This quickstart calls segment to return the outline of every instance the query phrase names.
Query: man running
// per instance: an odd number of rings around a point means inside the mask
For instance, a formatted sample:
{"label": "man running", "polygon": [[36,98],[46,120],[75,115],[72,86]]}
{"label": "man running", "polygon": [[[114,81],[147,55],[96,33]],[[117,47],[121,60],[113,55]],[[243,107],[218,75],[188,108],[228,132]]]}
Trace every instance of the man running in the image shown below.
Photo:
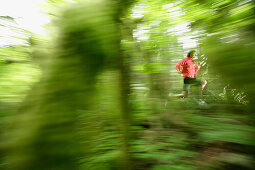
{"label": "man running", "polygon": [[[183,59],[177,64],[176,63],[176,68],[179,74],[183,74],[184,82],[183,88],[183,92],[181,94],[177,94],[176,96],[181,97],[187,97],[189,89],[190,89],[191,85],[191,84],[196,85],[201,85],[201,91],[200,96],[202,99],[203,91],[207,83],[207,81],[204,81],[203,83],[195,78],[195,74],[199,71],[200,67],[199,65],[194,64],[193,59],[196,55],[196,51],[194,50],[192,50],[188,52],[187,57]],[[180,66],[183,69],[181,70],[180,71]]]}

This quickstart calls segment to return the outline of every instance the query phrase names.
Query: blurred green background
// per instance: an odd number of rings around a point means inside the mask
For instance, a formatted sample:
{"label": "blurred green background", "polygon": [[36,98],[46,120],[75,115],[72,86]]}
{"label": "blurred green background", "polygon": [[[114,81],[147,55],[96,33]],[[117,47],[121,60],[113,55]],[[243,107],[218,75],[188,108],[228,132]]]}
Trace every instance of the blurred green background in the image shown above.
{"label": "blurred green background", "polygon": [[[42,0],[40,4],[41,9],[50,22],[43,24],[45,33],[41,34],[23,27],[18,18],[1,13],[0,22],[0,169],[15,170],[152,170],[214,170],[254,170],[255,143],[254,138],[255,126],[255,99],[254,80],[255,50],[255,2],[250,0],[156,0]],[[205,90],[202,103],[198,93],[198,87],[192,87],[188,98],[177,98],[172,95],[182,92],[183,80],[174,67],[192,49],[196,49],[198,56],[194,62],[200,62],[201,68],[196,77],[201,80],[207,80],[208,84]],[[29,6],[19,6],[19,3],[12,3],[13,10],[18,7],[30,10]]]}

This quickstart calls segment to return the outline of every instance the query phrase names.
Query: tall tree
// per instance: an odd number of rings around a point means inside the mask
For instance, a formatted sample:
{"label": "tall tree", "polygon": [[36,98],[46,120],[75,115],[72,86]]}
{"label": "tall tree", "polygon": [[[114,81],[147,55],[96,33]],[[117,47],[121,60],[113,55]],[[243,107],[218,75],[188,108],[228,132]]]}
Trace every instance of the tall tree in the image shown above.
{"label": "tall tree", "polygon": [[[101,0],[90,2],[80,2],[67,7],[57,21],[58,35],[55,41],[55,52],[51,56],[47,63],[40,81],[31,91],[16,114],[15,124],[7,135],[10,141],[6,143],[7,147],[8,155],[7,159],[9,163],[7,169],[78,169],[81,155],[83,158],[90,157],[93,152],[93,134],[89,133],[89,127],[88,132],[84,132],[85,136],[81,137],[78,130],[81,126],[78,119],[84,113],[84,116],[95,108],[95,95],[97,80],[100,73],[106,68],[119,69],[121,78],[118,80],[122,83],[120,87],[121,105],[120,109],[122,114],[123,126],[123,156],[120,162],[119,169],[129,169],[130,160],[128,150],[128,128],[129,124],[128,119],[129,115],[127,102],[128,90],[127,74],[126,65],[120,50],[120,17],[123,16],[131,1],[108,1]],[[82,123],[86,124],[86,120]],[[83,141],[81,140],[85,140],[85,146]]]}

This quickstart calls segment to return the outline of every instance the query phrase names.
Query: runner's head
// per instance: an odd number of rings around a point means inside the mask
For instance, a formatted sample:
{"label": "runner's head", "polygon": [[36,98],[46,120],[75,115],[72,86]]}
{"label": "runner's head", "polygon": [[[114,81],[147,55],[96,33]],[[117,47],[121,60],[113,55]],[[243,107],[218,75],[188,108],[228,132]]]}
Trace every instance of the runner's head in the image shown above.
{"label": "runner's head", "polygon": [[194,50],[190,50],[187,55],[187,57],[193,58],[196,54],[196,51]]}

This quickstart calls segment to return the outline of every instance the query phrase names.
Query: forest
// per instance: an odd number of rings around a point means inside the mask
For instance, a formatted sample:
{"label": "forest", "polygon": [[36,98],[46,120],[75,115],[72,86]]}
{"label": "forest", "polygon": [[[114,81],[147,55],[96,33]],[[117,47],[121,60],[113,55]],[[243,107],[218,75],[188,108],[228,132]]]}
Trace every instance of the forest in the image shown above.
{"label": "forest", "polygon": [[[49,21],[42,26],[45,31],[44,35],[22,27],[18,17],[0,12],[0,169],[7,170],[171,170],[250,170],[255,169],[255,76],[255,2],[251,0],[41,0],[39,6]],[[201,69],[195,75],[200,82],[207,82],[202,95],[200,85],[191,84],[186,97],[178,96],[183,92],[184,82],[183,77],[176,69],[176,64],[186,57],[190,50],[196,50],[196,55],[191,60]],[[28,6],[21,6],[21,1],[12,4],[13,10],[21,8],[27,11],[34,11]],[[34,19],[43,22],[40,18]]]}

